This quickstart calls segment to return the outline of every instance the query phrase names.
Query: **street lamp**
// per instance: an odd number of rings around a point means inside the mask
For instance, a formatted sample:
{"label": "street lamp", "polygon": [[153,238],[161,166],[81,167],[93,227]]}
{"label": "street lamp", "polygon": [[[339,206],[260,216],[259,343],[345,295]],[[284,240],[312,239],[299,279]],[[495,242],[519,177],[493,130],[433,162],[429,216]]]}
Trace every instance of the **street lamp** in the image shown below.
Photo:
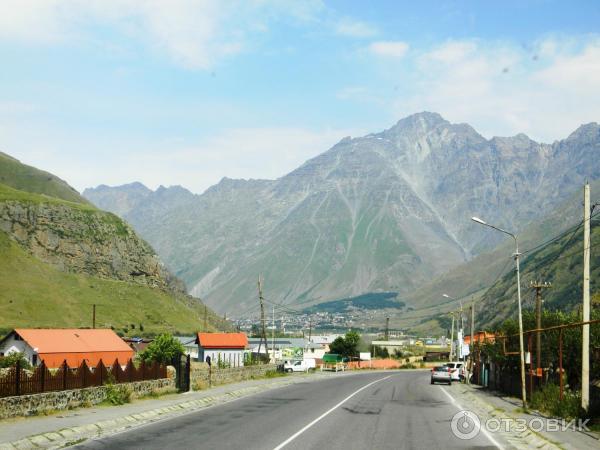
{"label": "street lamp", "polygon": [[[450,314],[452,318],[451,335],[451,343],[450,350],[449,361],[453,361],[454,360],[453,355],[454,357],[454,329],[455,315],[455,311],[451,311]],[[446,294],[443,294],[442,296],[449,299],[453,300],[457,300],[456,299]]]}
{"label": "street lamp", "polygon": [[473,221],[480,224],[494,229],[510,236],[515,240],[515,250],[514,257],[516,262],[517,280],[518,308],[519,335],[520,353],[521,382],[522,388],[522,398],[523,406],[525,409],[527,405],[526,401],[525,366],[524,341],[523,334],[522,309],[521,304],[520,270],[519,262],[520,256],[518,245],[518,240],[516,235],[512,233],[487,223],[478,217],[472,217]]}

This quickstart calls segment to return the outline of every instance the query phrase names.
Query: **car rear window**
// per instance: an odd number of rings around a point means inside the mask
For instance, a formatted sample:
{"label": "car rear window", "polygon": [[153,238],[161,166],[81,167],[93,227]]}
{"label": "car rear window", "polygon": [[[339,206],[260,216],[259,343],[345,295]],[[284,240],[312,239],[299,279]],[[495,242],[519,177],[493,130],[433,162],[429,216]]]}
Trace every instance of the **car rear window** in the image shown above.
{"label": "car rear window", "polygon": [[448,368],[444,366],[439,366],[434,368],[434,371],[439,372],[447,372],[448,370]]}

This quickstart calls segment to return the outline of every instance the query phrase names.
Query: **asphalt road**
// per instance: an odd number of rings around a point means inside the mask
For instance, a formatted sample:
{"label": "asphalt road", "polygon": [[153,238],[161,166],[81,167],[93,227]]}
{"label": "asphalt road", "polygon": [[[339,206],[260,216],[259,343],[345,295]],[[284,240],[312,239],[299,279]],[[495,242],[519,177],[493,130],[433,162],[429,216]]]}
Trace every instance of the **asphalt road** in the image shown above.
{"label": "asphalt road", "polygon": [[179,417],[152,424],[106,438],[83,443],[77,448],[94,449],[116,448],[121,449],[280,449],[404,449],[497,448],[483,433],[471,440],[461,440],[454,436],[451,429],[451,419],[460,410],[443,390],[447,386],[431,385],[429,371],[401,371],[397,372],[374,372],[338,376],[277,389]]}

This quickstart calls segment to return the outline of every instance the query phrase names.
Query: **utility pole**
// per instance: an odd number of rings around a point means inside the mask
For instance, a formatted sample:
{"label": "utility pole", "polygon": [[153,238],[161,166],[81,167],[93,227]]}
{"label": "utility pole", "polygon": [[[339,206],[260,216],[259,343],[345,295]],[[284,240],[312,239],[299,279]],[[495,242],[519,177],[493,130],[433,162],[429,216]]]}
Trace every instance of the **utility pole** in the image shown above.
{"label": "utility pole", "polygon": [[208,330],[208,324],[207,311],[207,307],[205,303],[204,308],[204,332],[207,332]]}
{"label": "utility pole", "polygon": [[[551,283],[536,281],[530,284],[531,288],[536,290],[536,329],[540,330],[542,327],[542,289],[551,287]],[[541,332],[537,330],[536,335],[536,369],[541,369]]]}
{"label": "utility pole", "polygon": [[92,324],[92,328],[95,329],[96,327],[96,304],[93,304],[93,311]]}
{"label": "utility pole", "polygon": [[273,354],[273,359],[275,362],[275,346],[274,342],[275,338],[275,307],[273,304],[272,309],[272,348],[274,353]]}
{"label": "utility pole", "polygon": [[470,306],[471,312],[471,324],[470,329],[471,335],[470,339],[472,350],[474,347],[474,337],[475,317],[475,303],[473,300],[471,307]]}
{"label": "utility pole", "polygon": [[258,350],[260,355],[261,346],[262,348],[263,339],[264,341],[265,349],[267,357],[269,356],[267,338],[266,339],[265,321],[264,306],[263,299],[264,301],[262,290],[262,284],[261,279],[259,274],[258,281],[258,290],[260,306],[261,322],[261,339]]}
{"label": "utility pole", "polygon": [[[471,306],[470,305],[471,315],[470,338],[470,372],[472,373],[474,370],[474,364],[475,360],[474,356],[475,350],[474,334],[475,320],[475,303],[473,299]],[[470,377],[468,373],[466,379],[467,384],[470,384]]]}
{"label": "utility pole", "polygon": [[451,335],[450,355],[449,360],[452,361],[453,361],[454,351],[454,328],[455,318],[455,314],[453,311],[451,314],[452,318]]}
{"label": "utility pole", "polygon": [[389,317],[386,317],[386,324],[385,329],[384,340],[388,341],[389,339]]}
{"label": "utility pole", "polygon": [[312,334],[312,317],[309,317],[309,342],[311,342]]}
{"label": "utility pole", "polygon": [[[590,198],[590,184],[586,182],[584,189],[584,237],[583,241],[584,249],[584,263],[583,286],[583,322],[589,322],[590,318],[590,237],[590,221],[591,217]],[[582,325],[582,371],[581,404],[583,410],[588,411],[589,405],[589,380],[590,360],[589,356],[590,330],[589,324]]]}

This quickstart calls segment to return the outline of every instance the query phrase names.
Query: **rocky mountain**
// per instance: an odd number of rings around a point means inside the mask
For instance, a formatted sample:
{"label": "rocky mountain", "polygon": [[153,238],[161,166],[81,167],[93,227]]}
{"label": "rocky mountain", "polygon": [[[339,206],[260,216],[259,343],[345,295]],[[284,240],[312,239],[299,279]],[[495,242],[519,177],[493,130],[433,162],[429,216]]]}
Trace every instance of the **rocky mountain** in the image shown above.
{"label": "rocky mountain", "polygon": [[206,311],[203,304],[188,295],[184,284],[167,270],[152,248],[125,222],[114,214],[99,210],[84,199],[66,183],[50,174],[22,164],[7,155],[0,155],[0,179],[11,185],[0,183],[0,303],[4,311],[0,319],[0,328],[20,326],[89,326],[91,304],[97,304],[102,312],[100,324],[122,327],[145,325],[146,333],[166,330],[191,332],[203,328],[204,314],[210,317],[210,330],[220,323],[212,312]]}
{"label": "rocky mountain", "polygon": [[129,211],[121,213],[157,250],[170,268],[211,305],[232,315],[256,305],[256,278],[260,272],[265,278],[266,298],[287,304],[310,304],[377,291],[399,292],[402,298],[429,281],[498,244],[503,238],[469,221],[473,214],[516,232],[566,199],[584,180],[600,178],[600,125],[585,124],[564,140],[550,144],[537,143],[522,134],[513,137],[485,139],[467,124],[452,124],[433,112],[409,116],[387,130],[358,138],[345,138],[326,152],[310,160],[292,172],[276,180],[224,180],[197,196],[179,187],[162,188],[135,202],[128,192],[131,186],[85,190],[84,197],[97,204],[101,194],[104,207],[119,213],[117,201],[109,198],[128,197]]}

